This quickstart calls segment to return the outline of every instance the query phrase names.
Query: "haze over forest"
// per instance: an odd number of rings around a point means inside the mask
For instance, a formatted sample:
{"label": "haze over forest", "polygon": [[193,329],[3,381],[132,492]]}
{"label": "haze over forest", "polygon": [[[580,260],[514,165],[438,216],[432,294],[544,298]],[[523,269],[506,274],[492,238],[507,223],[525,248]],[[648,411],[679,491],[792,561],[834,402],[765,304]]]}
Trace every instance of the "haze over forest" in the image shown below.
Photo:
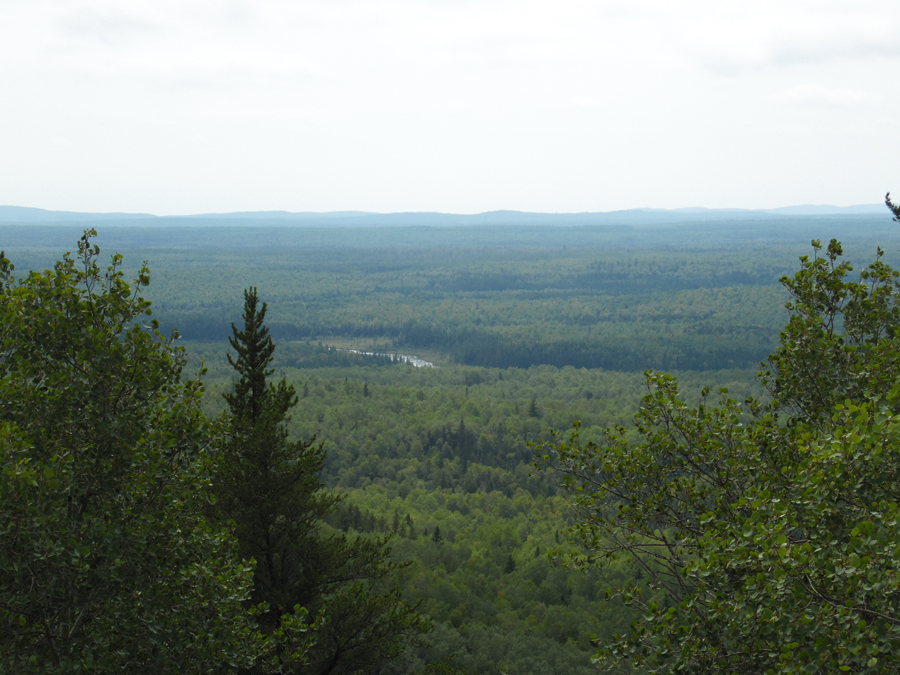
{"label": "haze over forest", "polygon": [[[312,608],[351,613],[317,637],[322,652],[308,651],[308,663],[292,672],[324,675],[327,659],[391,675],[507,673],[514,675],[592,673],[591,656],[614,643],[643,612],[616,592],[636,584],[650,600],[671,597],[649,582],[639,560],[626,555],[583,569],[559,567],[560,556],[576,560],[585,550],[571,496],[554,473],[534,475],[535,450],[578,420],[583,440],[601,441],[609,428],[620,426],[634,439],[633,416],[648,406],[645,370],[674,373],[687,403],[699,402],[704,387],[726,387],[736,400],[772,397],[757,377],[761,363],[778,348],[788,294],[779,279],[794,276],[813,239],[840,238],[846,258],[865,264],[883,247],[883,262],[900,264],[900,230],[883,204],[856,207],[795,207],[766,211],[686,209],[579,214],[489,213],[472,215],[266,212],[162,217],[143,214],[86,214],[0,206],[0,245],[19,275],[51,268],[88,228],[96,228],[101,264],[115,251],[123,255],[126,279],[137,273],[141,260],[149,264],[149,285],[142,290],[164,335],[177,328],[190,376],[204,366],[202,410],[208,419],[229,420],[225,396],[235,392],[236,372],[228,360],[233,324],[240,325],[245,289],[255,288],[267,306],[266,322],[276,346],[270,366],[298,395],[283,429],[305,454],[313,437],[323,444],[320,471],[307,477],[342,501],[303,536],[373,542],[388,536],[391,549],[384,560],[402,565],[388,574],[371,572],[363,587],[375,598],[393,597],[434,625],[422,642],[402,637],[403,631],[384,616],[368,624],[384,631],[382,656],[368,662],[327,646],[356,615],[340,589],[318,591],[302,601]],[[397,355],[417,357],[438,367],[414,367]],[[30,651],[11,642],[10,661]],[[101,644],[86,630],[87,644]]]}
{"label": "haze over forest", "polygon": [[238,220],[243,226],[266,220],[266,224],[303,225],[379,226],[402,225],[560,225],[647,224],[783,218],[802,216],[840,216],[883,214],[884,204],[865,204],[842,207],[823,205],[803,205],[766,209],[709,209],[701,207],[673,209],[655,209],[641,208],[609,212],[565,213],[535,213],[505,210],[468,215],[431,212],[399,213],[374,213],[354,211],[343,211],[319,213],[309,212],[265,211],[162,216],[140,213],[86,213],[48,210],[30,207],[0,206],[0,223],[29,223],[119,222],[139,221],[142,225],[150,221],[163,226],[186,225],[211,225]]}

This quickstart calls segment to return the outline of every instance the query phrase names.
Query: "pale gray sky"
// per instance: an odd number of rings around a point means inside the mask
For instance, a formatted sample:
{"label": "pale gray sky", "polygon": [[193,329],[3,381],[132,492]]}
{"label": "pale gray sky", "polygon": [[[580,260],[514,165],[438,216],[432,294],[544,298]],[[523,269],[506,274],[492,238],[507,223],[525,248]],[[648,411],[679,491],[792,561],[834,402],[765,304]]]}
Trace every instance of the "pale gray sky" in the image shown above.
{"label": "pale gray sky", "polygon": [[140,211],[162,214],[267,209],[477,212],[496,209],[561,212],[688,206],[763,208],[805,203],[850,204],[877,202],[889,188],[900,196],[900,91],[894,84],[900,71],[900,4],[896,0],[730,1],[338,0],[1,0],[0,22],[0,204],[87,211]]}

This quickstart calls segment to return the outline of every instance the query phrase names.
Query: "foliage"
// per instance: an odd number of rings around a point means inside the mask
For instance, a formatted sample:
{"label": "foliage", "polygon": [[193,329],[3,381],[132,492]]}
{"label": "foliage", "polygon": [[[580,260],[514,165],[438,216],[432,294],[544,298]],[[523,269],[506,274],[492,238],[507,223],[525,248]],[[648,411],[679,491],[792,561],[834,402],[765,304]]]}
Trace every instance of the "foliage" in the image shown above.
{"label": "foliage", "polygon": [[[271,672],[274,642],[257,633],[253,613],[241,607],[249,592],[252,569],[237,560],[234,539],[207,523],[202,514],[208,495],[212,430],[199,409],[202,389],[198,381],[180,381],[185,355],[162,336],[155,321],[144,324],[151,305],[139,293],[150,281],[145,264],[132,286],[124,282],[119,254],[104,272],[97,263],[99,248],[90,242],[93,231],[84,232],[75,260],[68,253],[52,270],[16,280],[9,260],[0,254],[0,508],[0,671],[21,673],[124,672],[146,669],[155,673],[232,672],[256,662]],[[287,618],[278,638],[289,659],[302,661],[309,644],[299,615]]]}
{"label": "foliage", "polygon": [[[344,346],[391,347],[388,351],[431,350],[445,361],[481,367],[525,368],[542,364],[640,372],[648,368],[667,370],[753,368],[772,351],[786,319],[778,277],[794,271],[796,258],[812,236],[841,236],[849,257],[865,256],[878,243],[895,251],[900,232],[887,218],[863,216],[850,218],[808,217],[762,221],[694,223],[661,227],[394,227],[384,228],[234,227],[104,226],[103,241],[121,251],[131,249],[165,273],[153,279],[154,311],[162,326],[177,326],[184,339],[225,342],[244,288],[264,284],[273,320],[268,324],[282,357],[288,356],[287,341],[306,340]],[[45,264],[67,240],[70,230],[56,227],[20,228],[0,225],[0,241],[16,248],[21,264]],[[295,350],[296,365],[347,365],[361,357],[309,350]]]}
{"label": "foliage", "polygon": [[265,325],[266,303],[260,307],[255,287],[245,292],[243,331],[234,326],[230,343],[238,355],[227,359],[240,376],[231,393],[225,393],[227,437],[215,483],[218,517],[233,521],[242,556],[257,559],[251,603],[266,602],[270,610],[262,616],[263,625],[274,631],[286,609],[297,604],[325,615],[324,621],[314,626],[317,640],[310,654],[310,662],[295,671],[324,674],[354,672],[363,666],[376,669],[402,652],[402,645],[427,631],[430,625],[393,591],[381,594],[372,591],[370,581],[386,577],[396,566],[386,561],[389,551],[385,540],[330,534],[323,530],[322,520],[333,511],[338,500],[323,491],[319,476],[325,457],[322,446],[311,441],[290,441],[286,427],[289,412],[297,403],[296,389],[283,378],[276,383],[267,381],[275,347]]}
{"label": "foliage", "polygon": [[234,391],[225,395],[233,421],[254,424],[259,423],[267,403],[274,408],[276,417],[279,422],[296,402],[296,394],[286,386],[268,388],[267,379],[274,371],[267,367],[273,356],[275,345],[264,322],[267,309],[265,302],[259,311],[256,287],[252,287],[244,293],[244,331],[240,330],[232,323],[233,336],[229,338],[229,343],[237,354],[236,360],[227,354],[228,363],[242,376],[234,386]]}
{"label": "foliage", "polygon": [[895,672],[900,659],[900,605],[897,495],[900,460],[897,372],[898,275],[879,259],[862,272],[859,283],[845,280],[852,267],[840,261],[841,245],[832,240],[823,259],[816,241],[814,258],[803,258],[800,272],[783,282],[792,296],[790,320],[763,376],[775,399],[767,406],[749,398],[743,407],[723,393],[721,404],[692,407],[680,400],[674,377],[648,373],[649,392],[635,421],[639,440],[630,440],[624,427],[608,431],[602,443],[580,443],[578,430],[543,447],[543,462],[562,472],[579,517],[574,533],[587,551],[572,562],[589,566],[626,556],[653,582],[648,590],[631,583],[620,587],[621,596],[644,612],[628,635],[600,646],[601,661],[611,670],[625,660],[655,672],[795,673],[832,671]]}
{"label": "foliage", "polygon": [[[404,531],[394,541],[394,559],[411,559],[414,564],[399,571],[405,598],[422,602],[422,608],[437,624],[426,645],[411,649],[382,672],[392,675],[417,672],[429,664],[449,663],[463,672],[496,672],[504,665],[511,675],[573,674],[586,675],[594,671],[590,663],[591,632],[608,636],[627,627],[631,613],[623,607],[599,604],[604,588],[597,573],[584,574],[555,565],[546,556],[565,521],[568,509],[562,497],[534,497],[519,488],[511,498],[499,492],[460,493],[450,489],[413,489],[404,498],[375,485],[345,493],[349,504],[369,514],[400,512],[402,521],[408,514],[415,527],[412,538]],[[443,541],[436,545],[431,535],[439,527]],[[506,572],[510,556],[515,562],[515,570]],[[386,520],[377,531],[391,528]]]}
{"label": "foliage", "polygon": [[296,400],[294,389],[283,380],[273,385],[265,379],[273,372],[267,368],[275,347],[264,326],[265,306],[258,313],[255,288],[247,293],[245,307],[245,331],[234,330],[232,345],[237,350],[237,359],[228,358],[230,363],[241,375],[232,392],[224,394],[230,413],[226,419],[227,436],[214,480],[214,490],[218,499],[213,513],[223,520],[233,522],[242,558],[256,560],[252,598],[253,603],[266,602],[269,608],[262,617],[264,624],[273,630],[286,609],[309,599],[308,582],[303,570],[311,564],[304,557],[304,549],[317,521],[332,508],[333,500],[321,493],[317,475],[323,460],[323,450],[313,443],[291,442],[283,425]]}
{"label": "foliage", "polygon": [[888,208],[893,214],[893,220],[896,222],[900,222],[900,206],[893,203],[890,197],[890,193],[888,192],[885,197],[885,203]]}
{"label": "foliage", "polygon": [[900,274],[882,261],[883,251],[879,248],[874,262],[860,272],[859,281],[853,282],[844,279],[853,269],[848,261],[837,262],[843,252],[839,243],[832,239],[824,257],[817,255],[821,249],[819,242],[813,242],[816,254],[813,258],[801,257],[802,270],[792,278],[782,279],[793,300],[786,305],[792,316],[781,337],[781,345],[769,361],[772,369],[763,374],[763,382],[769,386],[774,397],[793,412],[794,418],[810,422],[830,418],[835,405],[847,399],[862,403],[873,396],[885,396],[900,377],[900,353],[896,349],[900,316],[900,302],[895,281]]}
{"label": "foliage", "polygon": [[[347,347],[389,347],[388,351],[428,350],[443,355],[442,361],[485,367],[527,367],[543,364],[641,372],[644,368],[705,369],[752,367],[772,349],[783,321],[777,277],[791,269],[796,246],[748,244],[735,228],[720,228],[728,240],[712,242],[708,232],[691,231],[672,249],[673,231],[651,231],[623,239],[609,229],[578,228],[537,234],[500,228],[421,232],[402,229],[368,234],[337,228],[328,234],[290,228],[267,230],[186,228],[182,230],[110,231],[109,237],[136,247],[166,274],[154,282],[154,309],[163,326],[176,326],[186,339],[224,342],[231,333],[229,318],[247,286],[265,284],[272,320],[268,325],[283,357],[289,356],[286,341],[322,341]],[[345,365],[362,357],[291,348],[299,367],[321,363]],[[395,241],[415,234],[416,245],[398,254]],[[488,245],[470,245],[484,235]]]}
{"label": "foliage", "polygon": [[[391,534],[399,511],[398,535],[391,541],[394,561],[412,560],[414,564],[398,571],[405,598],[434,620],[437,628],[428,637],[431,646],[411,647],[383,672],[394,674],[417,672],[427,664],[453,658],[454,667],[471,672],[495,672],[504,664],[512,675],[590,673],[590,633],[607,637],[627,627],[631,613],[619,604],[602,604],[603,588],[595,574],[584,575],[552,565],[545,554],[560,545],[559,529],[564,527],[567,510],[551,481],[529,478],[527,439],[549,437],[550,427],[568,424],[579,416],[599,431],[611,420],[627,420],[639,404],[639,375],[543,366],[525,370],[492,370],[455,366],[427,370],[406,366],[377,368],[294,370],[278,358],[283,348],[292,346],[279,344],[272,365],[302,392],[290,426],[294,438],[308,438],[315,430],[327,449],[325,483],[346,497],[325,522],[348,533]],[[230,391],[225,354],[215,345],[197,345],[210,369],[208,411],[212,414],[222,392]],[[717,381],[739,388],[752,372],[684,374],[687,382]],[[541,401],[541,420],[526,417],[531,399]],[[518,563],[515,573],[502,574],[510,553]],[[438,527],[444,542],[435,547],[432,538]],[[631,569],[619,569],[622,578],[631,577]],[[372,396],[361,394],[366,380]]]}
{"label": "foliage", "polygon": [[[406,600],[435,621],[435,630],[427,636],[431,646],[410,647],[383,672],[400,675],[451,659],[453,667],[471,672],[495,672],[504,664],[511,675],[590,673],[590,634],[607,639],[626,628],[634,613],[619,602],[602,603],[605,586],[595,572],[585,574],[555,566],[546,553],[560,547],[569,512],[552,477],[529,477],[531,456],[526,440],[550,438],[550,430],[582,418],[584,435],[599,438],[605,425],[629,420],[640,404],[640,374],[546,367],[502,370],[455,366],[437,368],[389,367],[293,369],[284,355],[293,345],[279,343],[271,366],[295,385],[300,399],[288,428],[293,438],[310,438],[315,432],[327,451],[323,483],[345,497],[325,520],[331,527],[354,534],[397,535],[391,540],[393,561],[414,561],[397,573]],[[208,364],[206,409],[211,416],[224,407],[223,395],[233,387],[223,345],[194,343],[191,358]],[[715,382],[745,395],[763,391],[749,370],[679,374],[687,389],[699,390],[702,383]],[[614,572],[620,581],[632,578],[636,571],[623,564]],[[527,412],[533,397],[540,402],[541,418],[528,418]],[[502,574],[510,553],[518,565],[515,573]],[[439,526],[444,543],[435,547],[431,536]],[[362,395],[365,381],[372,396]],[[395,513],[400,520],[394,534]]]}
{"label": "foliage", "polygon": [[[554,566],[546,551],[569,550],[563,532],[569,517],[552,476],[529,479],[527,441],[550,439],[550,430],[582,420],[580,442],[602,441],[604,426],[626,425],[640,405],[641,369],[679,367],[676,399],[695,409],[701,384],[725,386],[738,401],[762,390],[749,369],[695,372],[683,368],[719,369],[756,363],[774,347],[786,316],[777,277],[792,270],[806,232],[846,231],[848,257],[898,239],[898,229],[866,217],[847,232],[847,220],[814,219],[743,226],[733,223],[655,228],[383,228],[358,229],[272,228],[104,228],[103,241],[121,251],[131,246],[165,273],[153,279],[154,316],[189,337],[216,339],[219,343],[188,343],[189,364],[206,363],[204,409],[211,418],[227,406],[222,394],[233,392],[237,378],[226,357],[230,320],[248,284],[266,285],[271,333],[279,343],[269,367],[294,385],[299,400],[285,426],[290,442],[317,436],[325,451],[321,482],[346,497],[319,527],[324,537],[343,530],[350,539],[392,535],[392,560],[414,562],[371,584],[383,595],[398,578],[406,600],[436,621],[428,644],[408,648],[382,672],[395,674],[452,668],[462,672],[497,672],[502,665],[513,675],[588,672],[591,632],[607,643],[636,616],[620,597],[601,603],[606,586],[636,584],[644,601],[670,602],[647,584],[653,577],[624,558],[583,574]],[[20,270],[57,257],[58,242],[72,231],[50,226],[24,229],[0,227],[0,239],[16,249]],[[440,364],[442,368],[420,369],[329,349],[327,345],[358,348],[399,347]],[[799,414],[794,404],[776,420],[776,430]],[[272,611],[263,621],[267,631],[278,623]],[[748,411],[735,404],[735,413],[745,425]],[[641,439],[631,427],[625,437],[633,445]],[[431,540],[436,527],[444,538],[438,547]],[[576,369],[568,363],[616,370]],[[517,569],[503,574],[511,556]]]}

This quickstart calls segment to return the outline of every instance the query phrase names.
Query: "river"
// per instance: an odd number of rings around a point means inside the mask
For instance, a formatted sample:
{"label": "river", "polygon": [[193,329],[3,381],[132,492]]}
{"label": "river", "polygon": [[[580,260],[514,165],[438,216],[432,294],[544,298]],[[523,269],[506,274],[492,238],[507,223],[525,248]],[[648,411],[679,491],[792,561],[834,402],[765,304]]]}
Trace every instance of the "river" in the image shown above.
{"label": "river", "polygon": [[431,368],[438,368],[434,363],[423,360],[416,356],[396,353],[363,351],[352,349],[346,349],[330,347],[329,349],[334,349],[335,351],[351,353],[369,356],[388,357],[393,361],[398,361],[402,363],[406,363],[418,368],[424,367]]}

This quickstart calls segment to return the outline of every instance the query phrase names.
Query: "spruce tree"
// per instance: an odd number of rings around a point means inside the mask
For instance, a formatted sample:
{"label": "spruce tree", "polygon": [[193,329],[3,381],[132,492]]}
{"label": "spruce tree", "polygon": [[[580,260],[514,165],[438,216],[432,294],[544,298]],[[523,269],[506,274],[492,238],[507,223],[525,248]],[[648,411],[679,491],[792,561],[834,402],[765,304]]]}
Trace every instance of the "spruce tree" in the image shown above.
{"label": "spruce tree", "polygon": [[257,310],[259,302],[256,287],[252,287],[244,291],[244,330],[240,331],[232,322],[233,337],[229,337],[230,346],[237,352],[236,359],[227,354],[228,363],[241,375],[232,392],[224,395],[229,406],[232,417],[240,419],[248,416],[252,420],[257,420],[262,412],[263,400],[267,393],[267,379],[275,370],[267,368],[273,357],[275,345],[264,322],[267,310],[267,304],[263,303],[261,308]]}
{"label": "spruce tree", "polygon": [[256,288],[249,288],[244,295],[243,331],[232,324],[233,335],[229,341],[237,355],[228,361],[241,377],[225,397],[229,410],[225,418],[227,437],[216,488],[218,516],[233,523],[243,557],[256,559],[252,603],[268,602],[269,611],[261,617],[261,625],[270,632],[278,629],[280,617],[299,605],[309,610],[311,617],[322,611],[326,619],[318,630],[308,666],[294,672],[322,674],[378,671],[384,663],[400,654],[404,643],[427,631],[431,625],[399,598],[399,590],[378,594],[372,590],[372,583],[387,576],[397,566],[389,562],[386,539],[351,538],[328,532],[323,519],[335,509],[339,500],[325,491],[319,476],[326,457],[321,443],[290,440],[286,427],[290,412],[298,400],[295,388],[283,378],[274,383],[269,380],[275,345],[264,322],[268,305],[258,300]]}
{"label": "spruce tree", "polygon": [[268,602],[270,612],[262,617],[263,626],[277,627],[278,617],[310,599],[305,585],[309,564],[299,546],[314,533],[315,524],[333,508],[334,499],[322,493],[318,475],[324,461],[324,450],[312,442],[291,442],[285,429],[289,411],[297,401],[295,389],[282,378],[277,384],[267,382],[275,346],[264,324],[266,303],[260,308],[255,287],[244,293],[244,331],[231,324],[234,336],[229,340],[238,355],[228,360],[241,376],[231,393],[225,394],[230,413],[226,418],[227,440],[217,481],[218,511],[223,519],[233,521],[243,557],[256,559],[252,603]]}

